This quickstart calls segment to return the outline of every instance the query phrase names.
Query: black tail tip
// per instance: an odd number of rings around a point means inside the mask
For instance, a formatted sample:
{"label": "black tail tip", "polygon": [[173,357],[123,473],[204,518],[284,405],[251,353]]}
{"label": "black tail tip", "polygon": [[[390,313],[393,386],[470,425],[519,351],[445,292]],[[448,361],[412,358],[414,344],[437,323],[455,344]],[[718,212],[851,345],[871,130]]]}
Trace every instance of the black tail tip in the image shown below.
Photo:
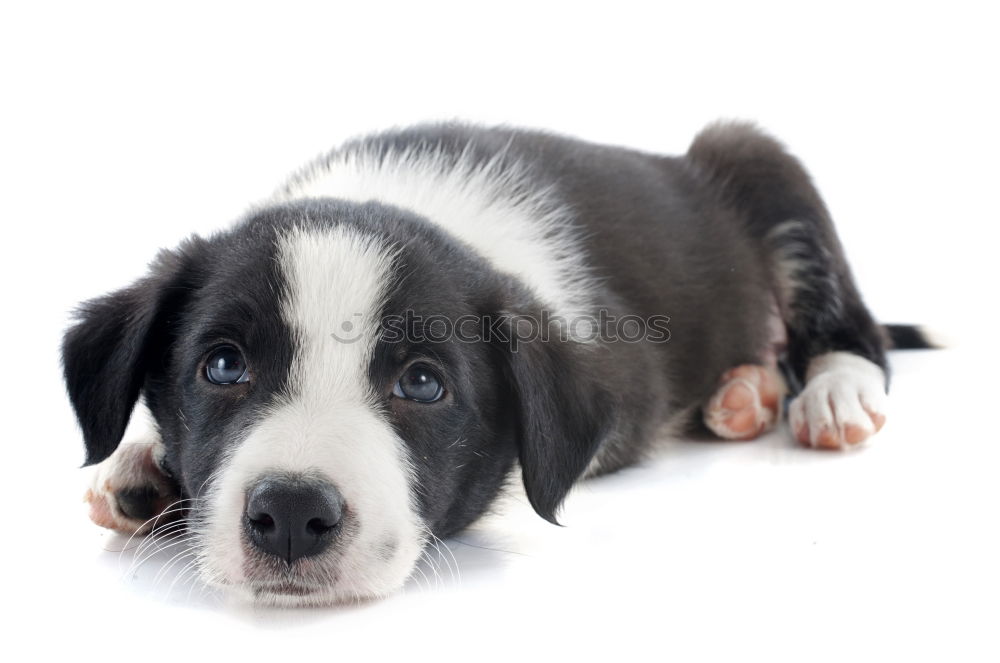
{"label": "black tail tip", "polygon": [[942,349],[946,345],[936,335],[932,334],[922,327],[914,325],[888,324],[882,326],[887,335],[890,343],[890,349],[908,350],[917,349]]}

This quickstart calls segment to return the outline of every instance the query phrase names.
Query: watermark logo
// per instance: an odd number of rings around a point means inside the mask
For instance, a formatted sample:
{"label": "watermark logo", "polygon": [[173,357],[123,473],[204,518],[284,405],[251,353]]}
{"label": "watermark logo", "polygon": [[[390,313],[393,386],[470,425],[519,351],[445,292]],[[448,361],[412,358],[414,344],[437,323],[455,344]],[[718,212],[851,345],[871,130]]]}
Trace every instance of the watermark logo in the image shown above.
{"label": "watermark logo", "polygon": [[364,315],[360,313],[355,313],[348,319],[341,322],[338,329],[330,334],[332,337],[339,342],[347,344],[351,344],[361,340],[365,332],[364,319]]}
{"label": "watermark logo", "polygon": [[349,344],[358,342],[374,331],[381,341],[387,343],[428,344],[451,342],[466,343],[497,343],[509,346],[515,351],[520,344],[533,342],[574,341],[584,343],[665,343],[670,340],[669,317],[664,315],[644,317],[636,315],[617,316],[602,308],[594,315],[567,317],[552,314],[544,309],[538,316],[506,313],[484,316],[466,315],[453,318],[445,315],[419,315],[412,311],[397,315],[384,316],[373,325],[368,325],[363,314],[357,313],[342,321],[331,335],[338,342]]}

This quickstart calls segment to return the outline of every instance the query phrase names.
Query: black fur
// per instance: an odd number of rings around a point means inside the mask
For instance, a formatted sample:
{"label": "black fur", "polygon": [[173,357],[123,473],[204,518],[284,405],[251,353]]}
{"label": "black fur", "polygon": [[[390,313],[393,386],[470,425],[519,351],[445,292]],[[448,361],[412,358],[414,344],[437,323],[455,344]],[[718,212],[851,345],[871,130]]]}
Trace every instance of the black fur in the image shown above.
{"label": "black fur", "polygon": [[172,328],[188,286],[185,282],[186,270],[180,255],[164,251],[151,266],[151,274],[130,287],[84,304],[78,313],[79,321],[66,335],[63,345],[64,370],[67,387],[84,434],[87,455],[86,464],[99,462],[110,455],[121,440],[150,366],[162,361],[171,343]]}
{"label": "black fur", "polygon": [[889,339],[890,344],[893,349],[936,349],[940,347],[930,340],[925,332],[919,327],[911,325],[887,324],[882,326]]}

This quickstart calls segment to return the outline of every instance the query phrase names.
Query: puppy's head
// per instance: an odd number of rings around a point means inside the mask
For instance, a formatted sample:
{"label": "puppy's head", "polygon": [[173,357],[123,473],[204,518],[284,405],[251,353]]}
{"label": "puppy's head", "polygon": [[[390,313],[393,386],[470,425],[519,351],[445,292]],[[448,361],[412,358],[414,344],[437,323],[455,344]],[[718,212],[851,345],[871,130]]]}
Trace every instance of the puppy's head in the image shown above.
{"label": "puppy's head", "polygon": [[165,449],[165,465],[191,500],[190,524],[205,579],[257,600],[281,603],[322,603],[387,594],[405,582],[430,535],[445,537],[473,521],[492,501],[515,462],[520,460],[527,494],[537,512],[548,520],[591,459],[605,429],[608,397],[587,373],[584,346],[557,340],[518,343],[511,320],[542,313],[534,294],[428,224],[395,208],[317,200],[261,211],[232,230],[206,239],[194,238],[157,258],[148,276],[128,288],[85,304],[63,343],[68,391],[85,436],[88,464],[100,462],[116,450],[140,394],[153,412]]}

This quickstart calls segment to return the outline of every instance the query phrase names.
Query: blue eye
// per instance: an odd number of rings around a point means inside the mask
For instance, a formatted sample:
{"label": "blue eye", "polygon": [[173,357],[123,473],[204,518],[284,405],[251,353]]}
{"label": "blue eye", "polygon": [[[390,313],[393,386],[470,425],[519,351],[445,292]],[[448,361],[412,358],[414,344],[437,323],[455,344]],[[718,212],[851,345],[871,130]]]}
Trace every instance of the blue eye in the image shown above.
{"label": "blue eye", "polygon": [[207,379],[214,384],[226,385],[249,382],[249,377],[245,361],[241,353],[235,347],[226,345],[218,347],[210,354],[206,363],[205,374]]}
{"label": "blue eye", "polygon": [[392,392],[394,396],[422,403],[430,403],[440,400],[443,396],[445,391],[437,374],[430,368],[424,364],[417,363],[410,367],[396,383]]}

